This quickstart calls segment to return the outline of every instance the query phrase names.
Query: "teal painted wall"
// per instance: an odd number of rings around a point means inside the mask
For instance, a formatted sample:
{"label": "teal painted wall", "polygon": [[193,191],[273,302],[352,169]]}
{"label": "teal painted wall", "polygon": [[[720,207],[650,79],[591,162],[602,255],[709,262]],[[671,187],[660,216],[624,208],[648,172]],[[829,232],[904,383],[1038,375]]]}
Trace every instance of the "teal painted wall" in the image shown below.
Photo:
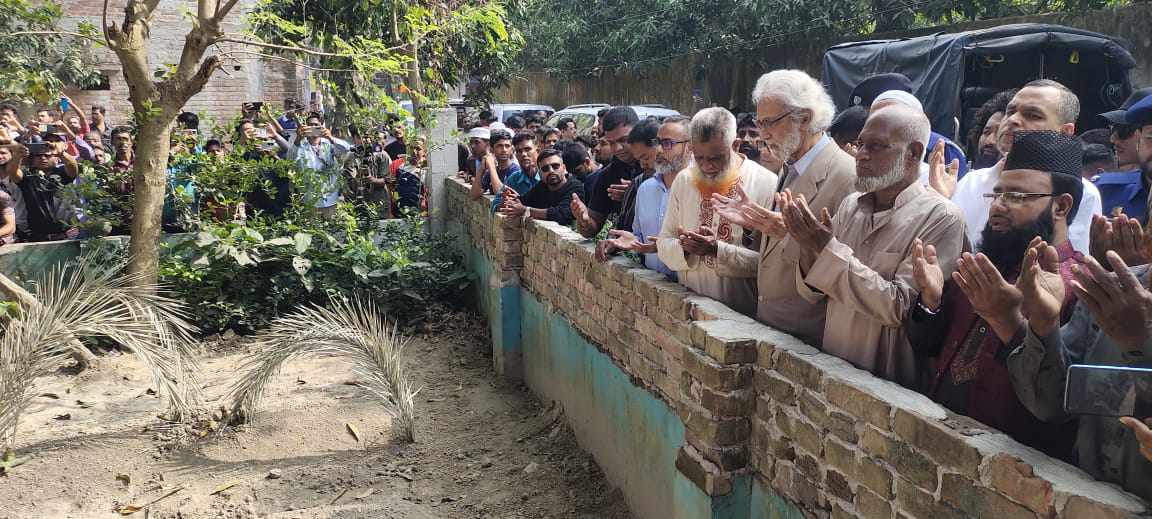
{"label": "teal painted wall", "polygon": [[645,517],[709,517],[707,496],[676,491],[675,481],[682,478],[675,467],[676,451],[684,441],[684,428],[677,415],[663,402],[644,389],[636,387],[625,373],[616,366],[610,358],[584,339],[565,317],[549,310],[531,293],[525,290],[520,294],[525,382],[543,399],[559,401],[583,446],[593,454],[615,484],[622,488],[633,510]]}
{"label": "teal painted wall", "polygon": [[751,484],[750,514],[749,519],[805,519],[804,514],[791,502],[777,494],[760,479],[755,479]]}
{"label": "teal painted wall", "polygon": [[632,511],[639,517],[655,519],[801,519],[798,509],[755,484],[749,475],[736,480],[732,494],[712,499],[678,471],[674,464],[685,435],[684,426],[673,409],[650,392],[633,384],[632,379],[598,348],[583,338],[564,315],[558,314],[516,283],[501,287],[495,280],[492,262],[466,235],[458,223],[449,222],[448,230],[456,235],[468,269],[474,274],[476,304],[488,320],[496,359],[519,359],[524,381],[544,401],[558,401],[583,448],[592,453],[611,481],[622,489]]}

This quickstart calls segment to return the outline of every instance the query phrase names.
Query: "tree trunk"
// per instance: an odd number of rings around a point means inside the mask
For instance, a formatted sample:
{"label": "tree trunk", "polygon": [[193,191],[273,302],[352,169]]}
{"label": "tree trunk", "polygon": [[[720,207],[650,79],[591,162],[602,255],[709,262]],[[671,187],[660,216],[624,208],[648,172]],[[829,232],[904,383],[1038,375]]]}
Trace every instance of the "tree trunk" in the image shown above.
{"label": "tree trunk", "polygon": [[170,139],[170,134],[173,118],[167,116],[168,109],[162,114],[147,117],[138,129],[133,175],[135,195],[135,202],[130,241],[128,270],[129,274],[142,276],[140,284],[155,284],[158,279],[159,252],[162,212],[165,197]]}
{"label": "tree trunk", "polygon": [[413,40],[410,50],[412,60],[409,65],[409,69],[407,81],[413,108],[413,116],[416,120],[418,126],[420,123],[420,119],[417,115],[420,108],[420,103],[417,97],[417,93],[422,91],[422,85],[420,73],[419,59],[418,58],[419,54],[418,50],[419,40]]}

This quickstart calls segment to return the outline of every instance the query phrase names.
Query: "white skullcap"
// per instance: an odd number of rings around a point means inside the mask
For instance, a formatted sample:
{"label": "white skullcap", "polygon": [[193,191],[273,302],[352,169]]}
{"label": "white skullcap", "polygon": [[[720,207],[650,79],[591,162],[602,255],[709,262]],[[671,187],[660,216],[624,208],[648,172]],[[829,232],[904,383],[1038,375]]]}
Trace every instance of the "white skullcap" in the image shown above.
{"label": "white skullcap", "polygon": [[924,113],[923,105],[913,94],[899,90],[888,90],[878,95],[873,102],[872,106],[886,100],[891,100],[910,107],[919,112]]}
{"label": "white skullcap", "polygon": [[489,129],[484,127],[476,127],[469,131],[468,136],[469,140],[475,138],[486,140],[490,140],[491,136],[491,133]]}
{"label": "white skullcap", "polygon": [[496,121],[498,122],[494,122],[489,125],[489,129],[490,131],[501,130],[506,130],[507,126],[503,123]]}

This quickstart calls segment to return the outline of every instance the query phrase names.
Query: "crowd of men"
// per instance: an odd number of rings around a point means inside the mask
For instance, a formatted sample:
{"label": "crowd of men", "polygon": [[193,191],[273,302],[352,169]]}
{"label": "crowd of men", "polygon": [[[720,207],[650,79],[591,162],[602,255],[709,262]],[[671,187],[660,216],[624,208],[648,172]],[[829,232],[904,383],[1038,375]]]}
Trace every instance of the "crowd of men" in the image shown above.
{"label": "crowd of men", "polygon": [[[377,204],[384,219],[426,209],[424,182],[428,151],[422,138],[407,140],[404,121],[396,119],[372,129],[342,128],[343,132],[327,128],[323,112],[306,110],[293,99],[286,99],[282,114],[276,117],[263,102],[244,103],[231,137],[201,135],[199,116],[188,111],[180,114],[171,135],[168,168],[169,193],[165,202],[165,228],[171,230],[175,187],[199,205],[195,172],[189,172],[184,159],[199,155],[212,159],[229,155],[238,160],[258,163],[271,159],[293,161],[296,167],[317,172],[322,180],[308,193],[294,193],[290,179],[268,167],[256,188],[244,195],[245,201],[239,208],[226,208],[226,218],[254,213],[274,217],[284,214],[294,195],[306,198],[321,215],[331,216],[339,201],[359,197]],[[88,116],[66,96],[55,106],[37,108],[34,120],[22,122],[15,104],[0,104],[0,245],[22,241],[44,241],[86,237],[81,222],[92,214],[82,201],[60,195],[64,188],[84,181],[80,171],[90,167],[97,173],[88,179],[118,194],[130,194],[133,188],[131,177],[136,158],[135,130],[128,126],[109,126],[105,107],[92,106]],[[114,232],[128,232],[126,226]]]}
{"label": "crowd of men", "polygon": [[[1078,135],[1079,99],[1055,80],[1038,80],[992,97],[979,111],[964,147],[934,132],[908,77],[885,73],[858,84],[850,107],[839,113],[820,82],[798,69],[764,73],[751,93],[756,113],[736,115],[723,108],[705,108],[691,117],[640,120],[629,107],[607,108],[587,134],[565,126],[555,134],[514,121],[485,120],[469,131],[469,151],[461,161],[460,176],[470,180],[473,198],[496,194],[493,210],[507,216],[556,221],[597,240],[596,257],[602,261],[625,251],[639,254],[646,267],[874,374],[919,391],[956,412],[970,416],[1136,494],[1152,500],[1152,421],[1070,414],[1063,405],[1069,364],[1139,367],[1152,360],[1152,296],[1147,265],[1152,261],[1152,231],[1146,230],[1152,158],[1152,89],[1137,90],[1121,108],[1101,115],[1107,129]],[[580,141],[589,134],[595,146]]]}

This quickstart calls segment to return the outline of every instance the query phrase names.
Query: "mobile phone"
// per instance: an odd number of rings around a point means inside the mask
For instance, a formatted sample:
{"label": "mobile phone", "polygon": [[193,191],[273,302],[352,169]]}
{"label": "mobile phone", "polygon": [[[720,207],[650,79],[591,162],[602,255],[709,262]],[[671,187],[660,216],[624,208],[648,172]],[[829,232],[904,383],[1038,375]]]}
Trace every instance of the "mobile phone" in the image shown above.
{"label": "mobile phone", "polygon": [[307,127],[305,135],[309,137],[320,137],[324,136],[324,127],[318,126],[313,127]]}
{"label": "mobile phone", "polygon": [[242,110],[245,112],[256,112],[262,110],[264,102],[247,102],[242,104]]}
{"label": "mobile phone", "polygon": [[255,137],[259,139],[268,139],[269,135],[266,128],[255,128]]}
{"label": "mobile phone", "polygon": [[1065,395],[1064,408],[1070,414],[1077,414],[1115,417],[1132,416],[1140,419],[1152,417],[1152,369],[1111,366],[1073,365],[1068,368]]}
{"label": "mobile phone", "polygon": [[198,130],[196,129],[184,129],[180,131],[182,132],[181,133],[186,136],[197,136],[198,134]]}
{"label": "mobile phone", "polygon": [[69,106],[70,106],[68,101],[67,98],[62,97],[59,104],[62,112],[66,112],[69,110]]}
{"label": "mobile phone", "polygon": [[259,151],[268,152],[273,152],[279,150],[278,144],[274,141],[262,141],[258,147]]}

